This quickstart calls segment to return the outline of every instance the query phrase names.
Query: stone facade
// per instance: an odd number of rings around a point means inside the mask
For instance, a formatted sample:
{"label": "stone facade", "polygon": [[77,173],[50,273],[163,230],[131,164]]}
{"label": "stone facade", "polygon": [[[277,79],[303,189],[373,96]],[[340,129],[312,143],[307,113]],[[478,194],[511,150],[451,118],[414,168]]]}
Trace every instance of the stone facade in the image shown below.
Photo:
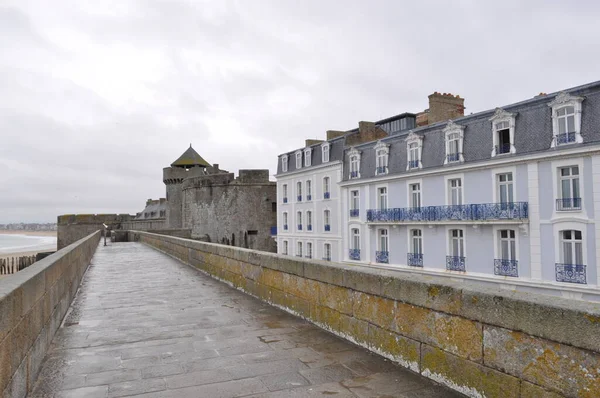
{"label": "stone facade", "polygon": [[140,241],[171,255],[239,289],[310,321],[338,335],[471,397],[597,397],[600,390],[600,310],[596,304],[557,298],[550,300],[534,295],[455,282],[436,277],[344,265],[208,244],[142,232],[129,234],[130,240]]}
{"label": "stone facade", "polygon": [[59,250],[99,230],[104,229],[103,224],[107,225],[109,230],[122,229],[122,223],[133,222],[135,217],[127,214],[73,214],[58,216],[57,223],[57,248]]}

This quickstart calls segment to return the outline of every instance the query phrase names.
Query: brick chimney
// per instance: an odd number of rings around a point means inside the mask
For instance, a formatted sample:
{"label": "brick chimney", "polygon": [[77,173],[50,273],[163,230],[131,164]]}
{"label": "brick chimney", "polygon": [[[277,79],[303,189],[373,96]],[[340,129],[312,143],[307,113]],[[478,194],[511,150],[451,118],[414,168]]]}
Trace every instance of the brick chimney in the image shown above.
{"label": "brick chimney", "polygon": [[464,116],[464,99],[459,96],[448,93],[441,93],[435,92],[428,96],[429,100],[429,110],[417,115],[417,125],[425,125],[418,122],[424,123],[424,116],[421,116],[421,120],[419,120],[419,115],[426,115],[427,121],[425,124],[431,124]]}
{"label": "brick chimney", "polygon": [[146,206],[148,206],[152,204],[153,200],[151,199],[147,199]]}
{"label": "brick chimney", "polygon": [[331,139],[339,137],[347,133],[343,131],[329,130],[326,133],[327,140],[331,140]]}
{"label": "brick chimney", "polygon": [[318,144],[323,142],[323,140],[313,139],[306,139],[305,142],[305,147],[308,147],[313,145]]}

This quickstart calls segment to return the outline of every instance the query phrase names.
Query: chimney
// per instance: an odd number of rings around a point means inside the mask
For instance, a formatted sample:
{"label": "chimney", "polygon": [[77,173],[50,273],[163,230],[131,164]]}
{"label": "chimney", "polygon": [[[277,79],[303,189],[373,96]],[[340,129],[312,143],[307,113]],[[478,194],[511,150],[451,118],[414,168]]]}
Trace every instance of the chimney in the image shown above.
{"label": "chimney", "polygon": [[359,124],[358,132],[356,132],[346,135],[345,142],[345,146],[352,146],[368,142],[375,141],[379,139],[384,138],[388,136],[387,132],[374,123],[366,121],[360,121]]}
{"label": "chimney", "polygon": [[161,205],[165,203],[166,203],[166,198],[161,198],[160,197],[159,202]]}
{"label": "chimney", "polygon": [[330,130],[329,129],[326,133],[327,140],[330,140],[344,135],[347,132],[342,131]]}
{"label": "chimney", "polygon": [[431,124],[464,116],[464,99],[457,95],[455,96],[449,93],[441,93],[435,92],[428,96],[429,100],[429,112],[427,116],[428,122],[427,124]]}
{"label": "chimney", "polygon": [[147,199],[146,206],[148,206],[152,204],[152,199]]}
{"label": "chimney", "polygon": [[323,142],[323,140],[311,139],[306,139],[305,142],[305,147],[308,147],[314,145],[314,144],[318,144]]}
{"label": "chimney", "polygon": [[219,164],[213,164],[213,168],[218,171],[219,169]]}

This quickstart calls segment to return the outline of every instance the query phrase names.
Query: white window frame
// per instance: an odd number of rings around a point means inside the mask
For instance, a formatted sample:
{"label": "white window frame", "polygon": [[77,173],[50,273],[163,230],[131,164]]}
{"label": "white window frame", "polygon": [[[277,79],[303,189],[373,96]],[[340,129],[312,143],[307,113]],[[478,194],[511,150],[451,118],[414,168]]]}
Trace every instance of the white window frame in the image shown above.
{"label": "white window frame", "polygon": [[295,198],[297,202],[302,202],[302,194],[303,196],[302,187],[302,181],[296,181],[296,198]]}
{"label": "white window frame", "polygon": [[[583,138],[581,134],[581,125],[582,103],[585,97],[575,96],[564,92],[560,92],[553,101],[547,105],[552,108],[552,115],[553,137],[550,148],[553,148],[560,145],[565,145],[579,143],[583,143]],[[571,143],[563,143],[559,144],[557,138],[559,134],[559,118],[557,115],[558,110],[571,105],[574,109],[574,115],[575,141]]]}
{"label": "white window frame", "polygon": [[289,251],[289,244],[288,240],[283,240],[282,243],[282,254],[284,255],[288,255]]}
{"label": "white window frame", "polygon": [[[290,230],[289,225],[289,215],[287,211],[286,211],[282,213],[282,230],[287,231],[289,231]],[[287,225],[287,230],[286,228]]]}
{"label": "white window frame", "polygon": [[322,163],[326,163],[330,161],[330,143],[328,142],[326,142],[321,145],[322,155]]}
{"label": "white window frame", "polygon": [[581,200],[581,210],[576,209],[559,211],[556,210],[556,205],[553,206],[553,218],[556,219],[563,217],[571,217],[574,213],[578,213],[584,218],[588,217],[585,208],[585,202],[584,193],[586,188],[585,185],[585,170],[582,156],[577,158],[563,159],[552,162],[551,166],[552,168],[553,187],[554,199],[562,199],[562,193],[559,189],[560,185],[560,180],[559,176],[561,168],[576,166],[579,168],[579,185]]}
{"label": "white window frame", "polygon": [[[389,208],[389,190],[387,185],[380,185],[376,187],[376,208],[379,210],[385,210]],[[382,198],[385,198],[385,207],[382,207],[381,204]]]}
{"label": "white window frame", "polygon": [[323,260],[330,261],[331,261],[332,257],[332,247],[331,243],[327,242],[326,241],[323,245]]}
{"label": "white window frame", "polygon": [[[349,191],[349,197],[350,195],[349,202],[349,209],[352,210],[359,210],[360,213],[360,190],[358,189],[354,189]],[[356,205],[355,207],[355,203],[354,198],[356,198]],[[355,197],[354,195],[355,191],[357,195]]]}
{"label": "white window frame", "polygon": [[[312,232],[313,225],[312,222],[312,212],[311,210],[307,210],[306,213],[306,231],[308,232]],[[308,228],[310,224],[311,230],[308,229]]]}
{"label": "white window frame", "polygon": [[301,169],[302,167],[302,153],[301,151],[297,151],[295,154],[296,160],[296,169]]}
{"label": "white window frame", "polygon": [[563,250],[562,245],[562,238],[561,231],[570,230],[576,230],[581,231],[582,237],[582,255],[583,265],[586,265],[586,273],[589,275],[587,245],[588,238],[587,233],[587,222],[567,221],[553,223],[553,228],[555,247],[555,263],[560,263],[564,264]]}
{"label": "white window frame", "polygon": [[[449,226],[446,233],[447,239],[447,256],[451,256],[462,257],[467,258],[466,251],[466,228],[458,226]],[[453,241],[455,240],[452,234],[453,229],[454,230],[462,231],[462,237],[459,239],[462,239],[462,256],[456,256],[453,252]]]}
{"label": "white window frame", "polygon": [[[361,235],[360,230],[361,229],[356,226],[354,226],[350,228],[350,249],[357,250],[355,249],[361,250]],[[357,235],[356,233],[355,235],[354,231],[358,231]],[[355,244],[358,242],[358,245]]]}
{"label": "white window frame", "polygon": [[388,174],[389,152],[389,145],[381,141],[378,141],[374,148],[376,156],[376,166],[375,175],[384,175]]}
{"label": "white window frame", "polygon": [[283,202],[283,199],[287,200],[289,203],[288,188],[288,184],[286,183],[287,184],[282,184],[282,202],[285,203],[287,202]]}
{"label": "white window frame", "polygon": [[[519,242],[520,238],[519,233],[519,229],[517,226],[503,225],[503,226],[493,225],[494,247],[494,259],[502,259],[501,242],[501,230],[513,230],[515,234],[515,247],[514,260],[518,261],[519,261],[519,251],[520,253]],[[514,259],[504,259],[507,260],[512,260]]]}
{"label": "white window frame", "polygon": [[303,242],[301,241],[297,241],[296,250],[296,256],[298,257],[302,257],[303,255]]}
{"label": "white window frame", "polygon": [[[411,170],[420,169],[423,167],[422,160],[422,148],[423,136],[416,134],[411,130],[408,135],[406,139],[407,153],[407,164],[406,171]],[[417,144],[416,150],[418,158],[418,166],[410,168],[411,154],[411,145]]]}
{"label": "white window frame", "polygon": [[516,171],[516,167],[512,166],[511,167],[507,167],[492,169],[492,192],[493,196],[492,203],[501,203],[500,200],[499,177],[498,176],[502,174],[512,174],[512,184],[513,198],[513,202],[517,202],[517,189],[516,178],[517,174]]}
{"label": "white window frame", "polygon": [[415,237],[413,235],[413,231],[419,231],[420,233],[420,242],[421,250],[420,254],[424,254],[424,241],[423,236],[424,238],[423,228],[407,226],[408,234],[408,240],[407,253],[415,254],[414,249],[414,243],[413,241]]}
{"label": "white window frame", "polygon": [[[330,233],[332,228],[331,219],[331,210],[328,208],[327,208],[323,210],[323,231],[326,233]],[[325,231],[325,225],[329,225],[330,226],[330,230],[329,231]]]}
{"label": "white window frame", "polygon": [[[324,178],[323,176],[322,190],[323,188],[323,199],[326,200],[332,199],[331,198],[331,179],[329,176],[325,176]],[[325,199],[325,193],[329,193],[329,198],[327,199]]]}
{"label": "white window frame", "polygon": [[[360,178],[360,169],[361,155],[361,151],[359,151],[355,148],[351,148],[348,152],[349,166],[349,179]],[[355,174],[353,177],[353,172]]]}
{"label": "white window frame", "polygon": [[[557,199],[563,200],[568,199],[574,200],[576,198],[582,201],[581,182],[582,179],[581,170],[576,164],[572,166],[562,166],[557,169],[557,183],[558,181],[557,192],[558,194]],[[562,186],[563,181],[569,181],[569,185],[570,197],[568,198],[563,197],[563,193]],[[577,197],[573,194],[574,190],[573,185],[574,187],[573,180],[577,179],[577,184],[579,187],[579,196]],[[562,176],[562,169],[569,169],[569,176]],[[570,208],[566,209],[561,210],[563,211],[581,211],[578,209],[573,209]],[[574,177],[573,170],[574,168],[578,168],[576,177]]]}
{"label": "white window frame", "polygon": [[313,245],[312,241],[307,241],[306,244],[306,251],[305,258],[307,258],[311,259],[313,256]]}
{"label": "white window frame", "polygon": [[[413,180],[407,181],[407,207],[412,208],[424,207],[423,206],[423,194],[422,196],[423,188],[423,184],[421,179],[417,180]],[[413,203],[413,193],[412,186],[416,184],[420,185],[419,186],[419,191],[418,189],[419,197],[419,206],[414,206]]]}
{"label": "white window frame", "polygon": [[[377,245],[378,251],[387,251],[389,254],[389,247],[390,249],[389,240],[389,229],[387,228],[378,228],[377,231]],[[381,244],[384,239],[385,241],[385,247]]]}
{"label": "white window frame", "polygon": [[506,122],[508,123],[510,149],[508,153],[512,154],[516,153],[516,149],[514,143],[515,123],[516,117],[516,113],[511,113],[504,110],[500,108],[496,108],[494,115],[488,120],[491,122],[492,128],[492,148],[491,157],[494,157],[498,155],[503,155],[507,153],[497,153],[497,147],[499,146],[499,142],[498,131],[497,127],[499,123]]}
{"label": "white window frame", "polygon": [[461,185],[460,190],[460,204],[465,204],[464,189],[464,180],[465,182],[464,174],[458,174],[448,175],[444,177],[446,190],[445,193],[445,199],[446,199],[445,203],[448,205],[452,205],[451,197],[450,192],[451,194],[451,189],[450,185],[452,180],[460,180]]}
{"label": "white window frame", "polygon": [[282,172],[287,172],[288,170],[288,157],[289,156],[285,155],[281,157],[281,166]]}
{"label": "white window frame", "polygon": [[312,201],[312,179],[311,181],[310,179],[305,181],[306,197],[306,201]]}
{"label": "white window frame", "polygon": [[[296,216],[296,225],[297,231],[304,231],[302,220],[302,211],[297,211]],[[301,227],[302,229],[298,228]]]}
{"label": "white window frame", "polygon": [[306,148],[304,151],[304,165],[305,167],[309,167],[311,166],[312,154],[312,149],[310,148]]}
{"label": "white window frame", "polygon": [[[464,133],[465,126],[458,125],[452,121],[449,121],[443,131],[445,139],[445,152],[444,165],[451,163],[464,163],[463,149]],[[450,154],[450,137],[455,134],[458,134],[458,151],[459,159],[458,161],[450,162],[448,161],[448,157]]]}

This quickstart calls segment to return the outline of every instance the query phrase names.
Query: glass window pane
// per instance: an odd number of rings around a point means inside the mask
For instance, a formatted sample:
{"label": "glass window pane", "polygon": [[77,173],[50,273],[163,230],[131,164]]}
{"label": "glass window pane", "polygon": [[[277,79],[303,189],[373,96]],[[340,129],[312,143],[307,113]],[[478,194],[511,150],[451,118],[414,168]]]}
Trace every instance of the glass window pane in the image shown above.
{"label": "glass window pane", "polygon": [[509,259],[511,260],[515,260],[516,258],[516,244],[515,240],[511,240],[510,243],[510,255]]}
{"label": "glass window pane", "polygon": [[580,240],[582,239],[582,235],[581,231],[577,230],[575,230],[574,233],[574,237],[576,240]]}
{"label": "glass window pane", "polygon": [[568,199],[572,197],[571,195],[570,182],[568,179],[566,180],[562,180],[561,183],[561,198],[564,199]]}
{"label": "glass window pane", "polygon": [[579,170],[578,166],[575,166],[571,168],[571,171],[572,175],[579,175]]}
{"label": "glass window pane", "polygon": [[567,132],[566,129],[566,122],[565,118],[559,118],[558,120],[559,134],[563,134]]}
{"label": "glass window pane", "polygon": [[575,244],[575,264],[581,265],[584,264],[583,259],[582,243],[578,242],[576,243]]}
{"label": "glass window pane", "polygon": [[573,198],[580,198],[579,180],[578,178],[574,178],[573,181]]}
{"label": "glass window pane", "polygon": [[510,243],[506,240],[502,240],[501,243],[501,259],[509,259],[509,247],[508,243]]}
{"label": "glass window pane", "polygon": [[567,128],[568,128],[567,132],[574,132],[575,130],[575,125],[574,116],[568,116],[567,119]]}

